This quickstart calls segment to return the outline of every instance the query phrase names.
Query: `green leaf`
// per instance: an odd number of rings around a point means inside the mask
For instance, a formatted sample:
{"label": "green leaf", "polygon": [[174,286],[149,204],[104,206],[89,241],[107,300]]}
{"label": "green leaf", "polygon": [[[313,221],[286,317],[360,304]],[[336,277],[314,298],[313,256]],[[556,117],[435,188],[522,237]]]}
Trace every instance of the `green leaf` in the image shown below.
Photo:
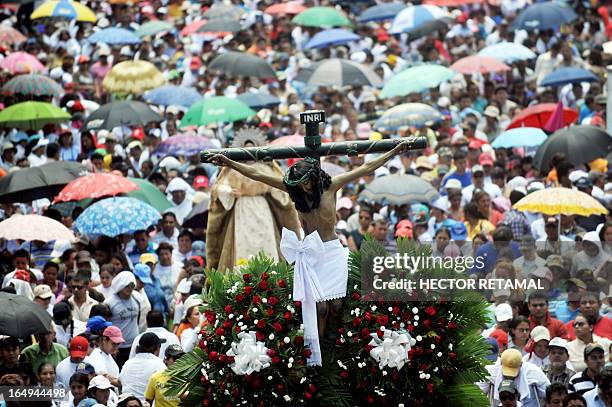
{"label": "green leaf", "polygon": [[171,397],[177,397],[185,393],[185,391],[191,391],[199,382],[199,376],[201,375],[202,363],[206,360],[205,353],[200,348],[196,347],[193,351],[184,355],[168,368],[167,372],[170,377],[165,388],[165,394]]}

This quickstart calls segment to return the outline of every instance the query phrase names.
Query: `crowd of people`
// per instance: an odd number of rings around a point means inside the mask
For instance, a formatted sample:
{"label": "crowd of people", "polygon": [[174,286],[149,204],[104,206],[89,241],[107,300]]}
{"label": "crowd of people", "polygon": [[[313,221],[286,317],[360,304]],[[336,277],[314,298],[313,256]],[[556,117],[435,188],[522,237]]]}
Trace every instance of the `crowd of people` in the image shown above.
{"label": "crowd of people", "polygon": [[[491,302],[492,325],[482,328],[491,350],[488,381],[480,384],[494,406],[612,407],[612,261],[612,219],[607,215],[549,215],[516,210],[513,205],[532,193],[556,186],[581,191],[599,201],[606,209],[612,208],[612,183],[605,152],[595,160],[577,164],[566,154],[558,153],[539,169],[533,164],[534,148],[493,148],[491,144],[521,110],[540,103],[559,103],[578,112],[577,124],[606,128],[605,68],[612,58],[604,44],[612,34],[607,7],[597,1],[568,3],[579,19],[554,30],[511,30],[512,21],[528,1],[449,2],[447,25],[418,38],[388,34],[389,22],[357,23],[356,16],[372,2],[316,1],[340,9],[355,22],[354,31],[362,38],[347,45],[308,50],[305,45],[319,29],[291,24],[291,16],[266,14],[273,1],[225,1],[243,8],[243,31],[225,35],[185,32],[214,1],[153,0],[137,2],[111,1],[84,1],[99,16],[96,24],[52,19],[30,20],[34,4],[0,5],[0,27],[14,27],[28,38],[22,42],[11,42],[0,35],[0,60],[19,50],[33,54],[45,67],[43,72],[62,87],[61,97],[2,94],[3,109],[27,99],[53,102],[71,114],[68,124],[49,124],[38,130],[23,130],[0,123],[0,176],[57,161],[82,162],[92,173],[105,172],[148,180],[167,196],[170,207],[151,228],[118,237],[78,235],[77,241],[0,241],[0,267],[3,277],[2,291],[24,296],[45,309],[54,319],[49,331],[30,338],[0,338],[0,386],[54,386],[66,389],[66,398],[52,403],[63,406],[177,406],[180,400],[164,395],[165,369],[197,345],[206,267],[240,264],[246,256],[266,247],[280,257],[272,240],[259,241],[263,229],[278,233],[282,220],[253,203],[257,195],[285,201],[270,190],[222,177],[215,165],[199,163],[199,156],[162,157],[155,153],[160,143],[186,131],[179,128],[186,106],[152,106],[163,115],[163,121],[101,130],[84,129],[91,101],[101,104],[116,100],[101,83],[114,64],[136,58],[153,62],[169,83],[194,88],[203,96],[234,96],[250,91],[266,92],[281,99],[279,105],[259,110],[254,118],[187,130],[228,147],[244,127],[261,132],[238,146],[262,145],[284,136],[303,135],[298,113],[311,109],[326,111],[327,122],[321,127],[324,141],[376,140],[421,135],[429,141],[425,150],[403,152],[378,169],[345,186],[338,196],[336,233],[343,245],[357,251],[368,234],[394,254],[399,238],[432,245],[432,257],[483,257],[484,266],[467,270],[471,279],[524,279],[536,282],[543,290],[493,290],[484,293]],[[307,86],[294,80],[298,72],[317,61],[330,57],[345,58],[369,66],[385,81],[408,67],[429,63],[446,66],[487,46],[504,41],[519,43],[534,51],[536,59],[512,61],[510,70],[503,74],[461,75],[425,91],[388,99],[380,98],[380,89],[363,86]],[[372,181],[395,174],[413,174],[430,184],[440,197],[432,201],[398,205],[358,198]],[[213,58],[227,51],[247,52],[265,59],[277,73],[273,80],[233,76],[206,68]],[[373,125],[386,109],[403,102],[427,103],[441,113],[441,120],[395,131],[375,129]],[[168,21],[174,27],[143,38],[141,45],[114,47],[84,41],[90,34],[110,26],[134,30],[149,21]],[[58,220],[70,229],[83,210],[80,206],[56,206],[48,199],[0,204],[0,220],[21,213],[36,213]],[[562,67],[585,68],[596,74],[598,81],[555,88],[539,86],[547,75]],[[207,234],[208,210],[189,218],[193,208],[210,201],[210,214],[235,210],[231,223],[215,222],[215,232]],[[324,157],[322,167],[348,172],[369,157]],[[15,73],[1,71],[0,84],[6,83]],[[281,160],[281,167],[287,168],[295,160]],[[232,254],[222,255],[229,240]]]}

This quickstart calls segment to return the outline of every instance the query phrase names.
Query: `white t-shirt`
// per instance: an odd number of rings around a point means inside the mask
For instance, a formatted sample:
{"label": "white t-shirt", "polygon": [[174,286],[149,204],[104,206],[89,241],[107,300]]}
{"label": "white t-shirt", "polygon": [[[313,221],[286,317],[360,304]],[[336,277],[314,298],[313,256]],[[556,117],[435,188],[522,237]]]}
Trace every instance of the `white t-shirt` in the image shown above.
{"label": "white t-shirt", "polygon": [[[79,363],[72,362],[69,356],[58,364],[56,368],[56,380],[60,383],[67,388],[69,388],[69,382],[71,377],[76,371]],[[87,355],[81,363],[87,363],[95,367],[91,360]]]}
{"label": "white t-shirt", "polygon": [[144,400],[144,394],[149,380],[152,375],[159,371],[167,368],[163,361],[153,354],[149,353],[139,353],[127,361],[124,365],[119,376],[122,386],[122,393],[131,393],[141,400]]}
{"label": "white t-shirt", "polygon": [[137,354],[136,349],[140,340],[141,336],[145,333],[150,332],[154,333],[162,340],[167,340],[161,344],[159,355],[158,357],[162,360],[164,359],[166,349],[168,346],[173,344],[180,345],[178,337],[173,333],[162,327],[152,327],[154,328],[149,328],[144,332],[138,335],[134,340],[131,349],[129,357],[131,359]]}
{"label": "white t-shirt", "polygon": [[113,377],[118,378],[120,373],[119,368],[113,357],[111,355],[104,352],[99,348],[95,348],[92,352],[88,357],[91,359],[91,362],[95,369],[97,374],[105,374],[107,373]]}

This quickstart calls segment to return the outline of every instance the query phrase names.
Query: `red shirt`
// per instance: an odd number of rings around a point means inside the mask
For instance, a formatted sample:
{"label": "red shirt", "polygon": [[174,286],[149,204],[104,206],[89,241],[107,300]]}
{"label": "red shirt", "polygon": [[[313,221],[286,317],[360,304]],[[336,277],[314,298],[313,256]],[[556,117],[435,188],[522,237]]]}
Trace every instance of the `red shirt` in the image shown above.
{"label": "red shirt", "polygon": [[567,327],[563,323],[563,322],[555,318],[551,317],[549,313],[547,312],[545,320],[543,324],[538,324],[533,317],[534,316],[529,316],[530,325],[530,329],[532,329],[539,325],[545,326],[549,331],[551,339],[555,337],[560,337],[563,339],[569,340]]}
{"label": "red shirt", "polygon": [[[601,317],[593,327],[593,333],[598,336],[606,338],[612,340],[612,319],[608,317]],[[565,326],[568,332],[569,340],[573,340],[576,338],[573,326],[574,320],[568,322]]]}

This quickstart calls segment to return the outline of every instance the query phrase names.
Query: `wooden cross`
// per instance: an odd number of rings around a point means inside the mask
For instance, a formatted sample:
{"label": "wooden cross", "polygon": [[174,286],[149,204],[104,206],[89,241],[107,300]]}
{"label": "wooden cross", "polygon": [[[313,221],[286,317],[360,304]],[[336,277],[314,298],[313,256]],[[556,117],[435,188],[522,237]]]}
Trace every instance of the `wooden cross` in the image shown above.
{"label": "wooden cross", "polygon": [[310,157],[318,159],[323,156],[345,155],[352,156],[390,151],[401,142],[407,142],[410,150],[424,149],[428,143],[425,137],[409,137],[405,138],[371,141],[356,141],[321,143],[321,137],[319,133],[319,124],[325,122],[325,111],[307,111],[300,114],[300,122],[306,126],[306,133],[303,146],[273,146],[238,148],[214,149],[203,151],[200,156],[202,163],[210,163],[215,154],[222,154],[235,161],[270,161],[276,159],[303,158]]}

